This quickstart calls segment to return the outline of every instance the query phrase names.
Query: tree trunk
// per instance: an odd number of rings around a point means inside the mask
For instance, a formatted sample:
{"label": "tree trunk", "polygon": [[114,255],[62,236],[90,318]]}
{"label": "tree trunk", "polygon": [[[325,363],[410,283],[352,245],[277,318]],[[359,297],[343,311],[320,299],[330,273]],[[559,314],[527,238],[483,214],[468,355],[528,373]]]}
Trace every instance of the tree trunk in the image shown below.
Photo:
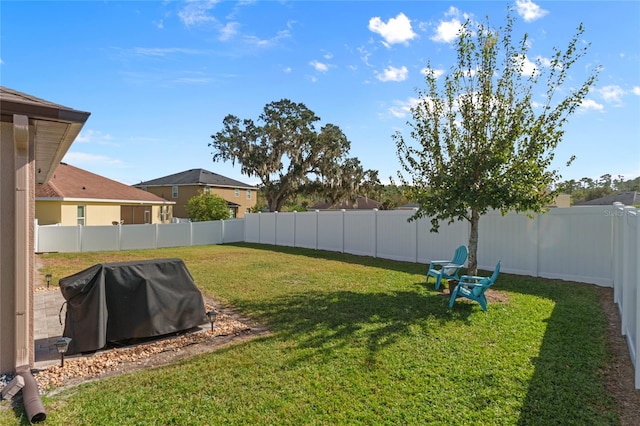
{"label": "tree trunk", "polygon": [[478,233],[478,229],[480,216],[477,210],[473,209],[471,211],[470,228],[469,241],[468,248],[469,252],[467,274],[470,275],[477,275],[477,255]]}

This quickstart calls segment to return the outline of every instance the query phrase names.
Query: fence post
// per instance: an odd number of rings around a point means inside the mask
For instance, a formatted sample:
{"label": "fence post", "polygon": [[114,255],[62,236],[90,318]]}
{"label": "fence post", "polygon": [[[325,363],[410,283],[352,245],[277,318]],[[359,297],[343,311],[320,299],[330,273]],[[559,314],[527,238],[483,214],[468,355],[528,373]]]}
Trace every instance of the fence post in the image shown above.
{"label": "fence post", "polygon": [[118,223],[117,228],[118,226],[117,233],[117,246],[119,251],[122,251],[122,223]]}
{"label": "fence post", "polygon": [[534,231],[533,231],[535,239],[535,254],[534,259],[531,260],[532,276],[537,277],[539,276],[539,270],[540,248],[540,226],[541,214],[539,213],[535,215],[534,222]]}
{"label": "fence post", "polygon": [[342,236],[341,253],[344,253],[345,251],[345,209],[341,209],[342,221]]}
{"label": "fence post", "polygon": [[293,247],[297,247],[296,241],[297,227],[297,211],[294,210],[293,215]]}
{"label": "fence post", "polygon": [[635,358],[634,362],[635,378],[635,388],[640,390],[640,262],[636,261],[640,258],[640,209],[636,209],[634,214],[636,235],[634,236],[636,241],[635,247],[636,251],[633,254],[635,260],[636,275],[635,273],[636,281],[634,284],[636,289],[636,294],[635,307],[634,305],[636,322],[635,327]]}
{"label": "fence post", "polygon": [[613,225],[612,235],[613,243],[612,264],[614,296],[614,303],[618,303],[618,309],[620,310],[622,278],[622,260],[623,228],[622,218],[624,205],[621,203],[617,202],[613,204],[613,209],[611,212],[611,218]]}
{"label": "fence post", "polygon": [[38,218],[34,219],[34,250],[37,254],[40,250],[39,249],[39,231]]}
{"label": "fence post", "polygon": [[315,230],[316,228],[315,243],[315,249],[318,250],[319,229],[319,210],[315,210],[316,225]]}
{"label": "fence post", "polygon": [[374,258],[377,258],[378,234],[378,215],[379,211],[378,209],[374,209],[374,248],[373,252],[374,254]]}

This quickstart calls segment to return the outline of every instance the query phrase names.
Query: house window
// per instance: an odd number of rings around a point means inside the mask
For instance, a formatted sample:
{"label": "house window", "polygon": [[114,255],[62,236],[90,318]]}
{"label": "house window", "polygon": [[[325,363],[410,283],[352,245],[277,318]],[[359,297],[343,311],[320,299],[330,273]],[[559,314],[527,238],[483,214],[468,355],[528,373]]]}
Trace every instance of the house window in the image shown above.
{"label": "house window", "polygon": [[229,208],[229,218],[236,218],[236,209],[234,208]]}
{"label": "house window", "polygon": [[77,208],[77,224],[80,225],[85,225],[85,207],[87,206],[82,205],[78,205]]}
{"label": "house window", "polygon": [[204,189],[204,193],[206,194],[210,194],[210,192],[211,188],[209,186],[205,186]]}
{"label": "house window", "polygon": [[143,186],[140,188],[144,191],[147,191],[147,186]]}
{"label": "house window", "polygon": [[251,199],[251,190],[249,189],[247,190],[246,191],[246,197],[247,199]]}
{"label": "house window", "polygon": [[173,186],[172,189],[172,198],[178,198],[178,186]]}
{"label": "house window", "polygon": [[234,191],[234,193],[235,197],[239,197],[240,191],[240,190],[236,188]]}

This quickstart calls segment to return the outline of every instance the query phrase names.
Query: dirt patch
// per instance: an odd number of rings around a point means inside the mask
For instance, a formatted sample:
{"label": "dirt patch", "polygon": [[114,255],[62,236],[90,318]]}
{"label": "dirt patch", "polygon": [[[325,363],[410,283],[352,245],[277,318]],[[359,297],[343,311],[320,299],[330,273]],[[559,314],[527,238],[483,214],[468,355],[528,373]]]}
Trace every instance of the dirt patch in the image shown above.
{"label": "dirt patch", "polygon": [[[488,304],[497,303],[508,303],[509,299],[507,294],[493,289],[489,289],[485,291],[485,296],[487,300]],[[448,288],[447,290],[441,293],[448,298],[451,296],[452,288]]]}
{"label": "dirt patch", "polygon": [[621,334],[621,321],[618,309],[613,300],[613,289],[607,288],[595,287],[600,296],[600,304],[606,315],[607,321],[606,345],[610,355],[610,359],[603,371],[604,382],[607,390],[614,398],[616,411],[620,417],[621,426],[635,426],[640,425],[640,390],[635,389],[634,380],[634,370],[625,338]]}

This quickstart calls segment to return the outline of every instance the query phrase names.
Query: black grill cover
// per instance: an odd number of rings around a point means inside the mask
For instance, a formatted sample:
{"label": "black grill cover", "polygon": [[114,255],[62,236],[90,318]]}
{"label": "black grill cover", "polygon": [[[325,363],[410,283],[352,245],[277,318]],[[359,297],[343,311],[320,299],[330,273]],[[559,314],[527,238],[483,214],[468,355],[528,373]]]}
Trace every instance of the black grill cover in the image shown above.
{"label": "black grill cover", "polygon": [[203,298],[192,277],[181,259],[161,259],[155,260],[99,264],[70,276],[61,279],[59,283],[62,294],[67,302],[64,336],[72,338],[67,355],[93,351],[104,348],[108,342],[117,342],[129,339],[154,337],[189,329],[203,324],[206,320]]}

